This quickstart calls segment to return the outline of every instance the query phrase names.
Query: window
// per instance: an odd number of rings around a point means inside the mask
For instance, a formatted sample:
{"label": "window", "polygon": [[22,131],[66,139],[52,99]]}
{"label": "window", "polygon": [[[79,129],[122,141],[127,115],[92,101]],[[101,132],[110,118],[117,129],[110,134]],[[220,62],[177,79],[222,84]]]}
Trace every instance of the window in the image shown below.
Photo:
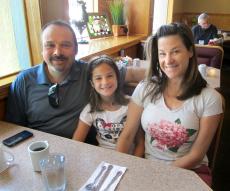
{"label": "window", "polygon": [[[81,0],[84,1],[86,4],[86,9],[88,13],[93,12],[98,12],[98,0]],[[74,8],[75,4],[76,4],[77,0],[69,0],[69,7],[70,11],[72,11],[71,8],[75,9]]]}
{"label": "window", "polygon": [[27,40],[27,36],[25,20],[24,11],[24,7],[23,0],[1,0],[0,13],[0,41],[0,55],[1,59],[0,70],[0,78],[7,75],[17,72],[30,66],[30,57],[28,45]]}
{"label": "window", "polygon": [[84,40],[88,41],[88,33],[86,29],[86,24],[84,20],[84,16],[82,11],[81,2],[81,1],[86,3],[86,12],[89,13],[97,13],[98,11],[98,0],[80,0],[82,1],[74,0],[69,0],[69,15],[71,23],[71,25],[74,30],[76,34],[77,40],[78,38],[78,43],[84,43]]}

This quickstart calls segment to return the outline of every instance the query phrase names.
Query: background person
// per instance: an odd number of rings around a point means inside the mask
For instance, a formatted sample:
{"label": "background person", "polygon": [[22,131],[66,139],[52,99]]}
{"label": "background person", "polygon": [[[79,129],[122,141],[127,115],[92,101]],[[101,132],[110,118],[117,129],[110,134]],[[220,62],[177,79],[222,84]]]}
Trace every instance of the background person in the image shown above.
{"label": "background person", "polygon": [[[21,72],[11,86],[9,94],[6,115],[6,120],[20,125],[69,138],[72,138],[78,119],[80,113],[88,101],[90,85],[87,79],[87,64],[79,60],[77,62],[75,59],[78,49],[76,37],[74,32],[70,25],[64,21],[56,20],[45,25],[42,29],[42,33],[41,37],[42,41],[42,54],[44,61],[38,65]],[[120,70],[121,81],[137,81],[144,77],[144,71],[122,68]]]}
{"label": "background person", "polygon": [[206,13],[202,13],[198,18],[198,24],[192,27],[192,31],[194,36],[194,43],[197,44],[208,44],[209,42],[209,40],[213,39],[218,38],[218,31],[216,27],[212,24],[209,23],[209,17]]}
{"label": "background person", "polygon": [[[101,147],[115,150],[116,145],[118,138],[122,132],[127,115],[128,103],[129,99],[122,93],[118,67],[115,63],[110,57],[104,55],[97,57],[93,58],[89,63],[88,74],[88,78],[91,84],[90,101],[83,110],[80,115],[80,119],[76,130],[74,134],[73,139],[84,142],[88,133],[90,129],[95,127],[97,132],[97,141]],[[144,151],[144,136],[138,136],[134,151],[134,155],[138,156],[143,157]]]}
{"label": "background person", "polygon": [[188,169],[192,169],[197,172],[203,172],[198,174],[211,186],[211,175],[208,166],[208,160],[206,154],[207,151],[221,119],[222,107],[221,95],[213,89],[207,86],[207,82],[202,78],[198,70],[195,48],[193,43],[194,39],[191,31],[186,25],[175,23],[176,24],[165,25],[161,26],[155,35],[150,37],[147,46],[147,57],[150,63],[147,79],[139,83],[134,92],[128,108],[127,121],[117,144],[117,150],[123,152],[127,153],[135,135],[141,122],[145,135],[145,158],[159,161],[179,167]]}

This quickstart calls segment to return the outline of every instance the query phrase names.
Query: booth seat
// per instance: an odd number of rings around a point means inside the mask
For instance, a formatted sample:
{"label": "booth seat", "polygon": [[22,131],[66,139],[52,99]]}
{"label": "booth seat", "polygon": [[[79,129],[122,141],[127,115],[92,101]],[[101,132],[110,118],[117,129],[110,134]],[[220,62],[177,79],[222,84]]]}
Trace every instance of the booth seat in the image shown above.
{"label": "booth seat", "polygon": [[224,52],[222,47],[220,46],[201,45],[200,45],[195,45],[196,49],[197,56],[198,62],[198,64],[206,64],[208,66],[214,67],[220,69],[221,69],[223,60]]}

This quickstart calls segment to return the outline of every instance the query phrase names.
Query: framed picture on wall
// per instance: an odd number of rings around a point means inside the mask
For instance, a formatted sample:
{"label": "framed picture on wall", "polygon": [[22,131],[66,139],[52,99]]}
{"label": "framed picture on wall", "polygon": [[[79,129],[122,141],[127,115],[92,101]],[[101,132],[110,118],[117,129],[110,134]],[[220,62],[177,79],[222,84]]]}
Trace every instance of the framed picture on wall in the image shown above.
{"label": "framed picture on wall", "polygon": [[96,38],[104,37],[109,36],[113,35],[112,34],[111,26],[108,19],[106,15],[104,15],[96,13],[89,13],[88,16],[87,28],[89,36],[91,39]]}

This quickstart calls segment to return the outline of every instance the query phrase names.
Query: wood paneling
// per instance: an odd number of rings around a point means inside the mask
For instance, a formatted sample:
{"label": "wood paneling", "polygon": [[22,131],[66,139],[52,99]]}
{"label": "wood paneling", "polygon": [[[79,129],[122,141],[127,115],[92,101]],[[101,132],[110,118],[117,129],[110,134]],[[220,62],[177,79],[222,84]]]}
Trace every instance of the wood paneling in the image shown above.
{"label": "wood paneling", "polygon": [[[129,30],[129,34],[131,35],[136,34],[148,35],[150,34],[152,30],[153,16],[153,0],[126,0],[127,14],[127,22]],[[103,0],[99,0],[99,12],[101,13],[105,13],[110,17],[110,21],[111,19],[108,7],[108,5],[111,0],[106,0],[108,1]]]}
{"label": "wood paneling", "polygon": [[[218,29],[221,29],[226,31],[230,31],[230,24],[229,26],[230,20],[230,14],[223,14],[211,13],[209,14],[210,18],[210,23],[214,24]],[[177,14],[173,14],[173,21],[186,22],[190,26],[192,26],[192,19],[197,17],[200,13],[175,13]]]}
{"label": "wood paneling", "polygon": [[138,34],[149,35],[151,32],[152,28],[153,14],[153,9],[152,11],[153,5],[152,6],[153,2],[152,0],[144,0],[146,1],[140,0],[129,0],[128,3],[129,9],[128,7],[129,14],[128,19],[129,17],[129,26],[130,34]]}
{"label": "wood paneling", "polygon": [[69,13],[68,0],[40,0],[40,6],[41,24],[42,26],[47,23],[53,20],[59,19],[67,21],[69,21]]}
{"label": "wood paneling", "polygon": [[5,116],[5,109],[6,103],[6,99],[2,99],[4,100],[0,100],[0,120],[4,120]]}

